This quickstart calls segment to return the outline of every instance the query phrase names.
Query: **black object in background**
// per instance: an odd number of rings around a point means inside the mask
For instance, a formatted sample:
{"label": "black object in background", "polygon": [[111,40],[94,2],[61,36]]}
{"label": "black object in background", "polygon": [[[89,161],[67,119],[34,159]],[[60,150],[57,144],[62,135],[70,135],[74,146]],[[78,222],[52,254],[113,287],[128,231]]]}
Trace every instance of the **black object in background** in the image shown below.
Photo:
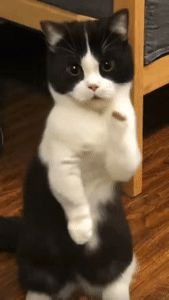
{"label": "black object in background", "polygon": [[111,16],[113,12],[113,1],[111,0],[65,0],[39,0],[46,3],[51,4],[60,8],[74,12],[80,14],[98,18]]}

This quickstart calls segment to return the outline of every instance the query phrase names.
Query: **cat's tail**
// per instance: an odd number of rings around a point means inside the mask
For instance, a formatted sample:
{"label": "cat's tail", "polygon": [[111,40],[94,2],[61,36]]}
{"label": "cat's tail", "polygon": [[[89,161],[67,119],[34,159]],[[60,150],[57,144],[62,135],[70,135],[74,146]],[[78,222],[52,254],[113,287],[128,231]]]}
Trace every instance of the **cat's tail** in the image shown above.
{"label": "cat's tail", "polygon": [[21,231],[22,225],[22,218],[20,217],[0,217],[0,251],[2,251],[15,252],[17,248],[19,237]]}

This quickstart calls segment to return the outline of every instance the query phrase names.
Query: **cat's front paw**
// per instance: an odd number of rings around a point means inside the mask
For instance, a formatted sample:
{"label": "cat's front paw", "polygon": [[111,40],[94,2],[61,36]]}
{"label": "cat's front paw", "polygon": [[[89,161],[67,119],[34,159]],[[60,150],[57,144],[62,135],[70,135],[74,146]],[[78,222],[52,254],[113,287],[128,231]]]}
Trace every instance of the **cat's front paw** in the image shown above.
{"label": "cat's front paw", "polygon": [[122,113],[117,111],[113,111],[112,113],[112,117],[117,120],[121,122],[127,121],[125,120],[127,119],[126,116]]}
{"label": "cat's front paw", "polygon": [[124,130],[125,132],[128,126],[128,120],[127,115],[123,112],[119,110],[114,110],[111,115],[111,124],[113,131],[114,129],[114,133],[116,132],[117,134],[124,133]]}
{"label": "cat's front paw", "polygon": [[86,243],[91,239],[93,232],[93,223],[91,217],[83,217],[82,219],[74,220],[69,222],[68,225],[68,230],[71,237],[75,243],[81,245]]}

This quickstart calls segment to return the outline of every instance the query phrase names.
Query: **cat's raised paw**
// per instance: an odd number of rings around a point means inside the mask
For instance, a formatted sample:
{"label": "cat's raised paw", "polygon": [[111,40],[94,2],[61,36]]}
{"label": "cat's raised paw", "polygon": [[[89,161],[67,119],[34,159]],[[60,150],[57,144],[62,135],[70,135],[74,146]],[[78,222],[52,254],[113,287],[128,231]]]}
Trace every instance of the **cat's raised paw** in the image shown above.
{"label": "cat's raised paw", "polygon": [[117,120],[122,122],[126,121],[126,117],[124,115],[117,111],[113,111],[112,116],[113,118],[117,119]]}
{"label": "cat's raised paw", "polygon": [[68,224],[68,230],[71,237],[75,243],[81,245],[86,243],[91,239],[93,232],[93,227],[92,220],[90,217],[86,217],[81,219],[70,221]]}

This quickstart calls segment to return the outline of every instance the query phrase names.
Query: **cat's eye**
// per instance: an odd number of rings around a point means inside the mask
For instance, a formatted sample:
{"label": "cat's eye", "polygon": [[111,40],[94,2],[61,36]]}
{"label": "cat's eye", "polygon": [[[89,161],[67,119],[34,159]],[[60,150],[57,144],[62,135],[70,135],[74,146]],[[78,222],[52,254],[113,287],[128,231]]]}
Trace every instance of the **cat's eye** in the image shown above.
{"label": "cat's eye", "polygon": [[106,60],[100,64],[100,67],[103,72],[111,72],[113,70],[114,66],[114,63],[115,62]]}
{"label": "cat's eye", "polygon": [[72,76],[79,76],[81,74],[82,70],[81,66],[77,64],[71,64],[73,65],[69,65],[66,69],[68,73]]}

